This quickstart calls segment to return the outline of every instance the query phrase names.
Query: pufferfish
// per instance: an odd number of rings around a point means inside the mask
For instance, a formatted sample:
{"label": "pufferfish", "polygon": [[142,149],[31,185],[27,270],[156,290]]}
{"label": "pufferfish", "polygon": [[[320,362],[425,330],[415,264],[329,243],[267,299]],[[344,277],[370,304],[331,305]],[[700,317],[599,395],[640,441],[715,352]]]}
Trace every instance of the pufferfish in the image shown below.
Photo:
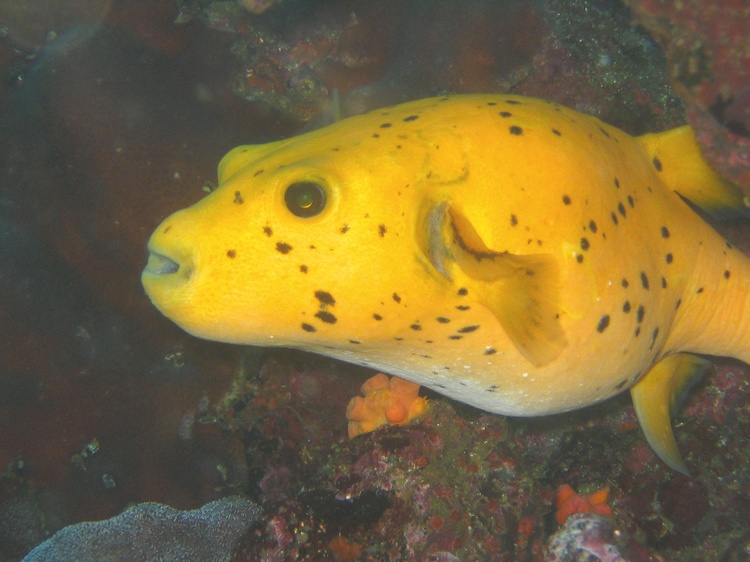
{"label": "pufferfish", "polygon": [[744,209],[741,192],[717,176],[704,162],[689,126],[636,138],[595,118],[546,101],[511,95],[460,95],[416,101],[349,118],[319,130],[269,144],[240,146],[230,151],[218,165],[218,188],[199,202],[166,218],[149,239],[149,260],[141,278],[148,295],[160,311],[194,336],[230,343],[296,348],[383,370],[489,412],[513,416],[538,416],[583,408],[629,389],[645,436],[659,456],[673,469],[686,473],[669,420],[681,390],[707,366],[703,354],[734,357],[750,363],[750,260],[707,225],[682,198],[712,213]]}

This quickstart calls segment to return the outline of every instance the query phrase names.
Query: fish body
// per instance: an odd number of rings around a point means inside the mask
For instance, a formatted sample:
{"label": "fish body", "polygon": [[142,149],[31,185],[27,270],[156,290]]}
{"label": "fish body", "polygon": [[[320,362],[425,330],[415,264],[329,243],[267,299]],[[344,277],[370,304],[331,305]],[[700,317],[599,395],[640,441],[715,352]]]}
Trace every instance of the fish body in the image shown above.
{"label": "fish body", "polygon": [[545,101],[511,95],[472,95],[425,99],[350,118],[320,130],[265,145],[241,146],[229,152],[219,164],[219,187],[200,202],[165,219],[149,240],[150,259],[142,277],[148,296],[165,315],[197,337],[233,343],[298,348],[383,370],[487,411],[516,416],[534,416],[567,411],[593,404],[632,387],[638,413],[649,441],[671,466],[684,471],[669,425],[669,413],[679,392],[706,364],[692,354],[726,355],[750,362],[749,260],[719,235],[684,202],[681,196],[712,212],[743,207],[740,193],[713,173],[702,160],[689,127],[635,138],[597,119]]}

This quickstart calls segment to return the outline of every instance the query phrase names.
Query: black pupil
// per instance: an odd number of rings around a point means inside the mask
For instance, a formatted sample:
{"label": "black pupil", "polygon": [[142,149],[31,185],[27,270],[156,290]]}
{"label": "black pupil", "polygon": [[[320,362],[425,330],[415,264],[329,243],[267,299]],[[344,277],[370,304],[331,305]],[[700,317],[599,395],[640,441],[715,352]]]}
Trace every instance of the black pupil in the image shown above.
{"label": "black pupil", "polygon": [[318,215],[323,209],[326,203],[324,190],[319,184],[312,182],[295,182],[288,187],[285,194],[285,201],[288,208],[293,214],[299,217],[306,218],[312,217]]}

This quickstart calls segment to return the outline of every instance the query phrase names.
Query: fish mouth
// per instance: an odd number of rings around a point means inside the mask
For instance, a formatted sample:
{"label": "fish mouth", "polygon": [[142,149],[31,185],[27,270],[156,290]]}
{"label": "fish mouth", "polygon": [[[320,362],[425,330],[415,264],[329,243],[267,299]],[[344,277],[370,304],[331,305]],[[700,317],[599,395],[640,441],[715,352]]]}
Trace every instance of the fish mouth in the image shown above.
{"label": "fish mouth", "polygon": [[167,252],[155,245],[149,245],[149,251],[147,263],[142,272],[142,281],[148,293],[151,294],[157,291],[175,290],[186,283],[192,278],[194,270],[194,263],[191,255],[173,251]]}
{"label": "fish mouth", "polygon": [[156,275],[170,275],[178,272],[181,265],[169,257],[150,250],[147,263],[144,272]]}

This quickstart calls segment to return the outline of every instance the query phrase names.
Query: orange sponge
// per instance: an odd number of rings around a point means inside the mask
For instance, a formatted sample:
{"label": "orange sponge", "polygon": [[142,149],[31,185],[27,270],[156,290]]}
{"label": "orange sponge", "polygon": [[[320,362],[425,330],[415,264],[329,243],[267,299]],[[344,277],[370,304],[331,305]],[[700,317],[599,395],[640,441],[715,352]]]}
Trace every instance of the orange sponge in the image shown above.
{"label": "orange sponge", "polygon": [[611,507],[606,503],[609,492],[609,488],[604,488],[590,495],[585,497],[577,493],[572,487],[567,484],[563,484],[558,488],[556,500],[556,519],[561,526],[571,514],[591,512],[601,515],[612,515]]}
{"label": "orange sponge", "polygon": [[385,424],[400,425],[421,417],[426,413],[428,407],[426,399],[418,395],[419,385],[394,376],[390,378],[386,374],[379,373],[367,380],[360,389],[365,397],[355,397],[350,400],[347,408],[348,430],[350,438],[369,432]]}

